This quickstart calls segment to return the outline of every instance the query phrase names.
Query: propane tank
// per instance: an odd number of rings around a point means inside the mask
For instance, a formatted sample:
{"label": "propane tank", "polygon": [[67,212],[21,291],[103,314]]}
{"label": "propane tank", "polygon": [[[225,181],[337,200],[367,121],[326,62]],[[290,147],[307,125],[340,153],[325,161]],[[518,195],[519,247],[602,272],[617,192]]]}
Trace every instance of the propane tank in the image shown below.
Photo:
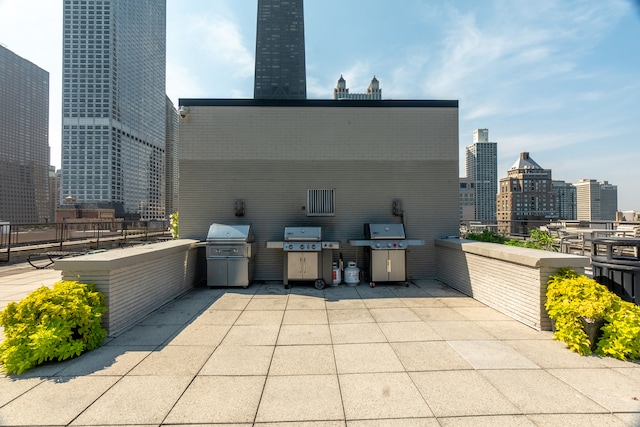
{"label": "propane tank", "polygon": [[341,271],[339,267],[337,262],[333,262],[332,265],[332,286],[337,286],[341,283],[342,279]]}
{"label": "propane tank", "polygon": [[345,276],[345,282],[349,285],[353,285],[351,286],[357,285],[360,281],[360,269],[356,266],[356,262],[352,261],[348,261],[348,267],[344,270]]}

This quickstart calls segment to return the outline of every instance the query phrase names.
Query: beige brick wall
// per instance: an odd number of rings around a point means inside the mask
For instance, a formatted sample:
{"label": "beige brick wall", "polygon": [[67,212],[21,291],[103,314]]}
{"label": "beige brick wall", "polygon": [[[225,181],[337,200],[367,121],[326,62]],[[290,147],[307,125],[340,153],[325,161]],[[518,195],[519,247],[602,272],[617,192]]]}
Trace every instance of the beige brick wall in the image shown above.
{"label": "beige brick wall", "polygon": [[580,274],[584,274],[584,266],[589,264],[588,258],[495,244],[473,242],[457,239],[453,241],[436,241],[437,265],[437,278],[449,286],[537,330],[551,330],[550,320],[544,306],[546,299],[546,285],[549,277],[561,267],[569,267],[574,269]]}
{"label": "beige brick wall", "polygon": [[[182,238],[204,239],[211,223],[253,223],[256,240],[256,280],[282,280],[283,251],[265,248],[268,240],[282,240],[285,226],[322,226],[324,240],[340,240],[345,261],[354,260],[364,269],[366,259],[363,249],[348,246],[347,240],[363,238],[363,223],[401,222],[402,218],[391,215],[393,199],[402,199],[408,238],[426,240],[427,246],[410,248],[407,254],[408,278],[435,277],[435,255],[434,238],[458,234],[458,108],[430,107],[287,107],[191,106],[188,116],[180,122],[180,234]],[[311,188],[332,188],[336,190],[336,215],[332,217],[306,217],[306,191]],[[239,218],[234,215],[234,202],[239,199],[245,201],[246,215]]]}
{"label": "beige brick wall", "polygon": [[56,269],[62,270],[62,280],[77,280],[84,283],[93,283],[97,290],[105,294],[108,308],[102,323],[107,330],[110,336],[117,335],[149,313],[192,288],[195,280],[196,260],[196,250],[192,241],[172,242],[154,244],[141,248],[130,248],[65,260],[56,261]]}
{"label": "beige brick wall", "polygon": [[458,158],[458,108],[394,107],[255,107],[211,106],[207,107],[189,107],[189,115],[180,122],[179,160],[263,160],[304,160],[346,160],[363,161],[450,160]]}

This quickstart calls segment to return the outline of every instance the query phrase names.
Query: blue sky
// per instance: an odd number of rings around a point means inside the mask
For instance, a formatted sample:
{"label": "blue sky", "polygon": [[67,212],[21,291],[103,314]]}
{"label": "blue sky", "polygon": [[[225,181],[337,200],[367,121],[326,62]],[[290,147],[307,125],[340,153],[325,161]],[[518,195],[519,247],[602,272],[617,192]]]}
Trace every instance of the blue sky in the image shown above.
{"label": "blue sky", "polygon": [[[308,98],[329,99],[339,77],[343,75],[351,92],[364,92],[374,74],[379,79],[384,99],[458,99],[460,107],[460,175],[464,175],[464,147],[472,143],[472,131],[477,128],[488,128],[490,140],[498,143],[498,175],[502,178],[521,152],[527,151],[538,164],[553,171],[553,178],[573,182],[585,177],[618,184],[619,210],[640,210],[640,185],[638,175],[640,156],[640,0],[482,0],[435,1],[431,0],[305,0],[305,25]],[[167,0],[167,93],[176,105],[179,98],[250,98],[253,94],[253,69],[257,0]],[[60,93],[62,2],[47,0],[0,0],[0,43],[51,73],[51,131],[52,163],[60,166]]]}

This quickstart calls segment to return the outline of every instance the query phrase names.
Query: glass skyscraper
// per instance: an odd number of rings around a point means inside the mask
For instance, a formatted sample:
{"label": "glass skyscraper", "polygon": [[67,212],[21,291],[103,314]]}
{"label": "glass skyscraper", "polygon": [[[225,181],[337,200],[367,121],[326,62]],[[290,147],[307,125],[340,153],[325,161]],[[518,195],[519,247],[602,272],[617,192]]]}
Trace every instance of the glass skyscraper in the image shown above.
{"label": "glass skyscraper", "polygon": [[166,0],[64,0],[63,49],[63,97],[61,202],[71,195],[76,203],[114,207],[117,215],[138,213],[142,219],[165,218],[164,182],[165,136]]}
{"label": "glass skyscraper", "polygon": [[48,135],[49,113],[49,73],[0,45],[0,221],[8,221],[18,223],[35,223],[51,221],[48,202],[48,179],[49,156]]}
{"label": "glass skyscraper", "polygon": [[254,93],[254,99],[306,99],[306,75],[303,0],[258,0]]}

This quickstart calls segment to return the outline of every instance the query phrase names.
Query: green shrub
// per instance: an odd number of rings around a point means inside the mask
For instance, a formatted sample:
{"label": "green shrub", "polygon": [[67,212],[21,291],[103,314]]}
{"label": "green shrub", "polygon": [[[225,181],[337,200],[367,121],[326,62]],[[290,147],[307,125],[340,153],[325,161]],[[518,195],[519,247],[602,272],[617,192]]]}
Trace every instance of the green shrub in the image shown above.
{"label": "green shrub", "polygon": [[[582,355],[591,354],[594,347],[597,354],[604,356],[610,356],[623,360],[630,359],[640,359],[640,307],[624,301],[618,296],[609,291],[606,287],[583,275],[578,275],[575,271],[564,268],[549,278],[547,289],[547,299],[545,305],[550,318],[555,321],[555,330],[554,338],[565,342],[570,349]],[[604,319],[605,324],[602,328],[603,335],[597,343],[592,343],[585,332],[581,319],[593,320],[598,319]]]}
{"label": "green shrub", "polygon": [[524,241],[516,239],[510,239],[489,230],[485,230],[481,233],[469,233],[466,238],[470,240],[474,240],[484,242],[504,244],[512,246],[554,251],[553,242],[553,238],[549,233],[549,232],[538,229],[532,229],[530,232],[530,237]]}
{"label": "green shrub", "polygon": [[173,238],[177,240],[179,233],[179,216],[178,212],[176,212],[170,215],[169,229]]}
{"label": "green shrub", "polygon": [[470,233],[465,237],[470,240],[474,240],[483,242],[504,244],[508,240],[503,236],[498,234],[491,231],[485,229],[480,233]]}
{"label": "green shrub", "polygon": [[603,335],[598,344],[597,353],[601,355],[605,355],[624,360],[628,358],[633,359],[640,359],[640,306],[624,301],[622,301],[618,310],[608,319],[608,323],[602,328]]}
{"label": "green shrub", "polygon": [[5,339],[0,345],[0,362],[4,371],[8,374],[21,373],[46,361],[63,360],[79,355],[83,352],[99,347],[107,334],[100,324],[102,316],[106,311],[105,298],[103,294],[96,291],[93,285],[79,283],[74,281],[58,281],[50,288],[43,286],[32,292],[18,303],[12,302],[0,313],[0,324],[4,327]]}

